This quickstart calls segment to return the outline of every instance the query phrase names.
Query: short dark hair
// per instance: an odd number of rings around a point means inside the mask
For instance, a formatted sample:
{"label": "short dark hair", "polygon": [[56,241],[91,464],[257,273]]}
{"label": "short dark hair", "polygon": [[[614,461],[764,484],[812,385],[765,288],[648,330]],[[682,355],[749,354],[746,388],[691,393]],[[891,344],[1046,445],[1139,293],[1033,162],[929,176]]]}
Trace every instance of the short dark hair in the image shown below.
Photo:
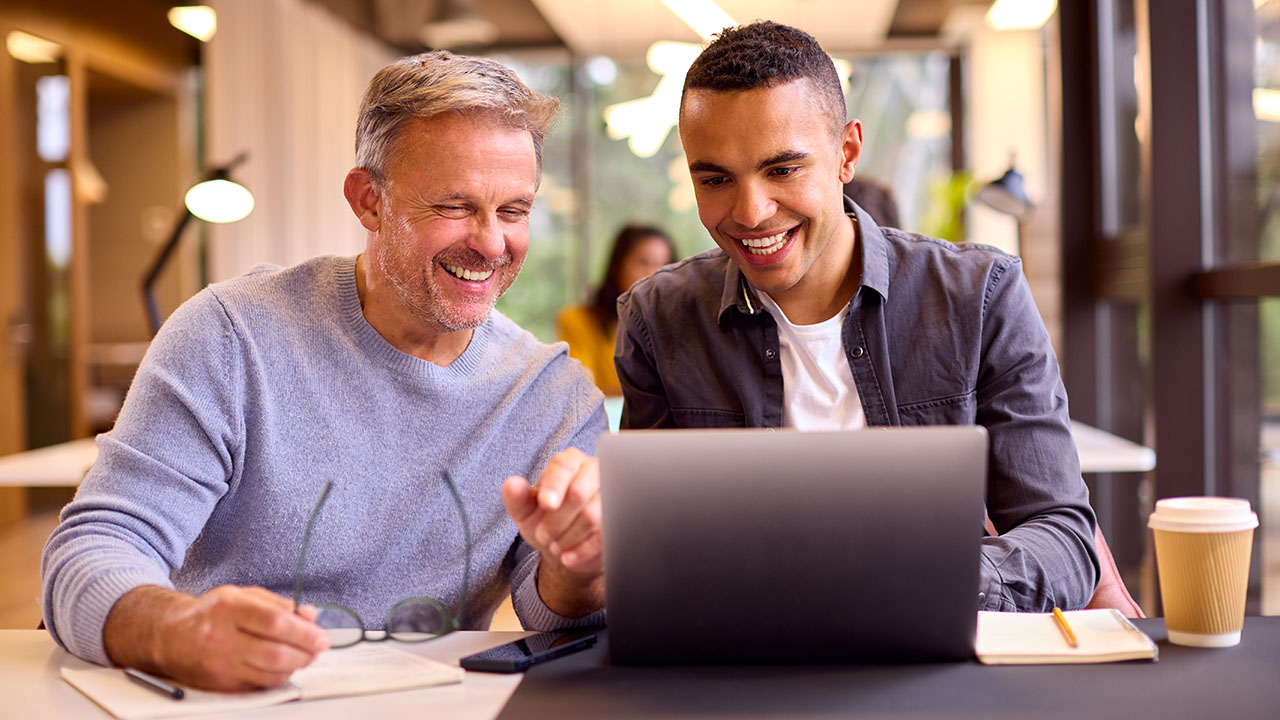
{"label": "short dark hair", "polygon": [[702,51],[687,72],[682,92],[681,111],[690,89],[707,89],[715,91],[736,91],[778,86],[802,79],[809,80],[817,91],[822,107],[831,114],[837,136],[846,123],[847,111],[839,76],[830,57],[812,36],[798,29],[770,21],[758,21],[753,23],[725,29]]}

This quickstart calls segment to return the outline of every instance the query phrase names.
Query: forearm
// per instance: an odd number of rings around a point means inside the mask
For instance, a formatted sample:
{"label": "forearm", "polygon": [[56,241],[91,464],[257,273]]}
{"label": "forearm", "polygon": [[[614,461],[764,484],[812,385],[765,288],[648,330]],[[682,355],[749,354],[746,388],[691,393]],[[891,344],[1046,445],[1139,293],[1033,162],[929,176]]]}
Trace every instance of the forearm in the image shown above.
{"label": "forearm", "polygon": [[[545,561],[537,551],[522,542],[511,583],[514,608],[524,628],[532,630],[553,630],[574,627],[592,627],[605,625],[605,600],[603,576],[582,586],[578,592],[564,592],[557,587],[554,571],[544,579],[543,565]],[[549,599],[543,595],[542,586],[547,580]]]}
{"label": "forearm", "polygon": [[548,609],[560,616],[575,619],[584,617],[605,607],[605,587],[602,573],[587,575],[573,572],[554,560],[543,555],[536,577],[539,596]]}
{"label": "forearm", "polygon": [[168,674],[175,661],[166,654],[163,640],[174,635],[173,619],[184,615],[196,600],[190,595],[158,586],[142,586],[130,591],[119,599],[109,614],[103,628],[103,646],[109,661],[115,665],[136,668],[155,673]]}
{"label": "forearm", "polygon": [[63,522],[54,532],[46,544],[41,572],[43,588],[43,615],[45,623],[56,642],[80,658],[99,664],[108,664],[110,660],[104,648],[104,627],[109,614],[124,595],[144,585],[170,586],[168,571],[163,560],[147,552],[147,545],[129,531],[134,529],[115,512],[105,509],[101,498],[83,487],[79,498],[63,511]]}

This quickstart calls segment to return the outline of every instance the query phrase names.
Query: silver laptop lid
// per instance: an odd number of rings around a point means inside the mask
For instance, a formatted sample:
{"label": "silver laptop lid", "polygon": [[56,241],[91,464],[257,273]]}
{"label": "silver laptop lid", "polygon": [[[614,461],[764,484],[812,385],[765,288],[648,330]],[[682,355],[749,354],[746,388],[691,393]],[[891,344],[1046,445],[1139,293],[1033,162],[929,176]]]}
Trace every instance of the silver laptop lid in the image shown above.
{"label": "silver laptop lid", "polygon": [[687,430],[631,431],[602,437],[598,449],[601,464],[604,548],[611,657],[618,663],[923,661],[972,658],[987,452],[987,432],[980,427],[928,427],[829,432],[750,430]]}

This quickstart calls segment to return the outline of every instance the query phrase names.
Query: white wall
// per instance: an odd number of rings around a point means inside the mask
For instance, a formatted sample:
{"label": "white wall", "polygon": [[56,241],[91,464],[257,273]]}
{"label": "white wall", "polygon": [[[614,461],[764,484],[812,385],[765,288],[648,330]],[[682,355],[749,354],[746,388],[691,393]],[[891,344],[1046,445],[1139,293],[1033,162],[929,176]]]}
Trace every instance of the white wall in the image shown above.
{"label": "white wall", "polygon": [[234,177],[253,192],[256,202],[254,213],[238,223],[209,226],[209,280],[217,281],[238,275],[263,262],[287,266],[319,254],[354,254],[363,248],[365,235],[342,196],[343,178],[354,163],[354,135],[358,105],[368,79],[395,56],[392,51],[325,10],[303,0],[210,0],[218,15],[218,34],[204,46],[206,163],[220,165],[245,150],[250,159],[234,171]]}
{"label": "white wall", "polygon": [[1059,191],[1059,152],[1079,152],[1080,148],[1062,148],[1058,120],[1059,106],[1047,83],[1048,71],[1057,72],[1057,67],[1046,65],[1052,53],[1056,53],[1055,26],[1052,20],[1044,29],[995,32],[980,22],[971,22],[967,28],[966,99],[968,118],[967,157],[975,179],[982,182],[999,178],[1009,167],[1010,152],[1016,153],[1016,168],[1023,174],[1026,191],[1036,207],[1030,219],[1024,223],[1020,246],[1015,219],[976,202],[970,204],[965,239],[995,246],[1022,257],[1032,292],[1056,348],[1061,353],[1061,305]]}

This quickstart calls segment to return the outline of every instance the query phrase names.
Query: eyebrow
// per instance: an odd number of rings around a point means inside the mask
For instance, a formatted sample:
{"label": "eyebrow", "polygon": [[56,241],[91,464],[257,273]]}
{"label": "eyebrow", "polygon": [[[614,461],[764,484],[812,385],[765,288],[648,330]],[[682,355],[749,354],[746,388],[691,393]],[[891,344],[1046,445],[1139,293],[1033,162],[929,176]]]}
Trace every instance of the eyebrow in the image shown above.
{"label": "eyebrow", "polygon": [[728,170],[720,166],[704,161],[696,161],[689,164],[689,169],[690,173],[697,173],[701,172],[721,174],[729,174]]}
{"label": "eyebrow", "polygon": [[[465,202],[470,202],[472,197],[464,193],[455,193],[436,199],[433,204],[462,201]],[[533,196],[523,195],[506,201],[502,204],[512,203],[530,207],[534,205],[535,201]]]}
{"label": "eyebrow", "polygon": [[[798,150],[788,150],[763,160],[757,164],[756,170],[762,170],[772,166],[809,158],[811,153]],[[695,161],[689,165],[690,173],[732,174],[725,168],[715,164],[703,161]]]}
{"label": "eyebrow", "polygon": [[806,159],[811,156],[809,153],[798,150],[789,150],[777,154],[760,162],[755,169],[762,170],[771,166]]}

